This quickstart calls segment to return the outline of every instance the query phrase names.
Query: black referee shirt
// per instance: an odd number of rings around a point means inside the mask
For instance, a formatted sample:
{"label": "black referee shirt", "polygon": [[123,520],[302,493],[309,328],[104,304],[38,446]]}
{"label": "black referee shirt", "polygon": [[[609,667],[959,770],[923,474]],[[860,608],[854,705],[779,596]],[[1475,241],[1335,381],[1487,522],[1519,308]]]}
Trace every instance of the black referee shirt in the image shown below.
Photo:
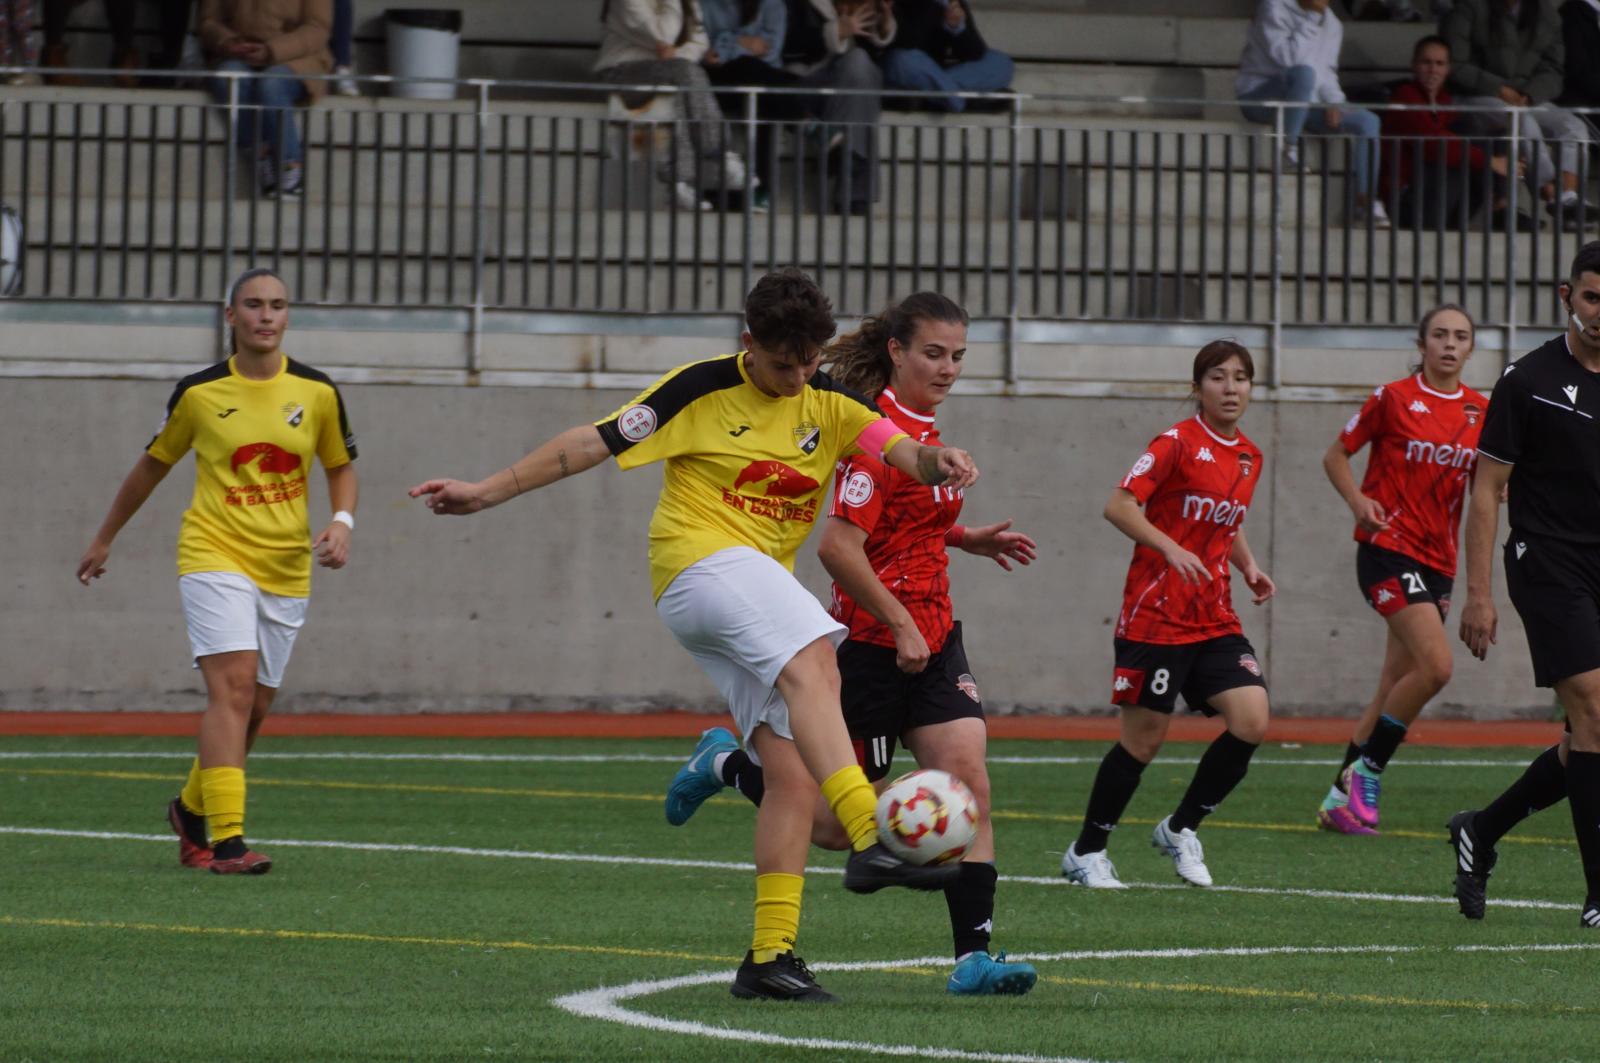
{"label": "black referee shirt", "polygon": [[1569,351],[1565,333],[1540,346],[1509,366],[1493,389],[1478,447],[1481,456],[1513,465],[1509,486],[1509,518],[1511,530],[1583,544],[1600,544],[1600,374],[1587,371]]}

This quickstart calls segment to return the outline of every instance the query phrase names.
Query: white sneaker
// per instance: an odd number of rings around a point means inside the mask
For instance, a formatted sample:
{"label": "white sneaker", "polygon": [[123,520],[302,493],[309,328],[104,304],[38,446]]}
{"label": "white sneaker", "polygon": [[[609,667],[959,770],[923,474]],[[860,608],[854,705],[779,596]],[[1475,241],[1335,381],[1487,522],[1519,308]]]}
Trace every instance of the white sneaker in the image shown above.
{"label": "white sneaker", "polygon": [[1204,862],[1203,848],[1195,832],[1187,828],[1175,832],[1169,827],[1170,816],[1156,825],[1151,840],[1152,846],[1163,851],[1173,859],[1178,876],[1186,882],[1199,887],[1210,887],[1213,883],[1213,879]]}
{"label": "white sneaker", "polygon": [[1367,213],[1375,229],[1386,230],[1391,227],[1391,220],[1382,201],[1375,199],[1367,206]]}
{"label": "white sneaker", "polygon": [[732,151],[724,154],[723,167],[723,174],[726,186],[730,190],[742,190],[745,186],[747,175],[746,169],[743,159]]}
{"label": "white sneaker", "polygon": [[1109,889],[1127,889],[1126,885],[1117,878],[1115,869],[1104,850],[1085,855],[1078,854],[1074,842],[1062,856],[1062,873],[1070,882],[1092,888]]}
{"label": "white sneaker", "polygon": [[335,79],[333,83],[333,91],[338,95],[348,97],[358,97],[360,93],[359,87],[353,76],[355,71],[349,66],[336,66],[334,70]]}
{"label": "white sneaker", "polygon": [[1292,171],[1298,169],[1300,160],[1298,144],[1287,144],[1282,151],[1282,166],[1285,171]]}
{"label": "white sneaker", "polygon": [[679,208],[684,211],[695,212],[712,209],[710,205],[692,185],[683,181],[679,181],[674,184],[673,191],[674,198]]}

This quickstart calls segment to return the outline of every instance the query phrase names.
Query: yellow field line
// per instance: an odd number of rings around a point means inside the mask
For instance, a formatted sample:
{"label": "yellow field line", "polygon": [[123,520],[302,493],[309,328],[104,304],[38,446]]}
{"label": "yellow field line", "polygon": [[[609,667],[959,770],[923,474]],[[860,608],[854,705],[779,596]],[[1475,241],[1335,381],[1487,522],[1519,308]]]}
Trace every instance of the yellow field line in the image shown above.
{"label": "yellow field line", "polygon": [[[330,780],[285,779],[252,775],[249,780],[250,786],[275,786],[360,791],[399,792],[568,799],[593,799],[653,803],[661,801],[659,794],[646,794],[531,788],[477,787],[438,784],[370,783]],[[20,767],[0,766],[0,773],[116,780],[182,782],[185,776],[181,774]],[[1262,823],[1213,819],[1206,822],[1207,829],[1252,830],[1297,833],[1317,833],[1320,828],[1310,824]],[[991,817],[996,821],[1079,823],[1082,815],[995,810]],[[1553,845],[1571,845],[1573,839],[1509,834],[1496,844]],[[1443,841],[1443,832],[1385,829],[1382,836],[1418,840]],[[1129,825],[1153,826],[1159,820],[1129,817],[1120,822]]]}
{"label": "yellow field line", "polygon": [[368,934],[350,932],[190,926],[114,921],[90,921],[67,919],[0,916],[0,926],[32,927],[66,929],[138,931],[188,935],[208,935],[318,942],[342,942],[376,944],[395,944],[503,950],[593,954],[703,962],[732,963],[737,959],[726,956],[619,947],[533,943],[529,942]]}
{"label": "yellow field line", "polygon": [[1559,1013],[1585,1013],[1595,1010],[1567,1005],[1543,1005],[1508,1002],[1427,999],[1366,994],[1344,994],[1320,991],[1284,990],[1216,985],[1201,983],[1165,983],[1074,977],[1042,976],[1041,981],[1058,985],[1097,988],[1113,988],[1155,992],[1210,994],[1255,999],[1288,1000],[1327,1004],[1348,1003],[1387,1006],[1482,1010],[1514,1010]]}

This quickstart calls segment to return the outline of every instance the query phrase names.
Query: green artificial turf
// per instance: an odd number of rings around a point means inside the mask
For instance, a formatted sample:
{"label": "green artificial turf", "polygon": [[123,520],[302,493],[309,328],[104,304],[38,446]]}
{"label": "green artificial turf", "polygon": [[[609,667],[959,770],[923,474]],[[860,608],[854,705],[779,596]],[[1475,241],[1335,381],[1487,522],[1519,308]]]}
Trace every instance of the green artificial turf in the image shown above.
{"label": "green artificial turf", "polygon": [[[189,744],[169,739],[27,738],[0,743],[0,828],[127,833],[128,839],[0,832],[0,1060],[399,1059],[811,1060],[871,1058],[875,1045],[954,1050],[982,1058],[1203,1059],[1333,1059],[1592,1058],[1600,1016],[1600,936],[1577,927],[1584,887],[1565,804],[1539,815],[1501,843],[1488,920],[1468,924],[1448,899],[1453,868],[1442,825],[1455,810],[1484,803],[1515,776],[1534,751],[1403,748],[1385,779],[1383,837],[1346,839],[1311,829],[1336,750],[1265,747],[1239,791],[1201,830],[1216,883],[1261,891],[1179,889],[1169,860],[1148,846],[1149,831],[1186,787],[1199,747],[1172,745],[1150,770],[1109,850],[1124,881],[1150,886],[1113,894],[1063,885],[1059,853],[1075,835],[1101,745],[996,741],[991,749],[999,867],[995,946],[1035,961],[1041,981],[1028,997],[973,999],[947,996],[949,929],[943,898],[892,891],[857,898],[839,887],[840,854],[813,853],[798,949],[842,1004],[805,1006],[735,1002],[725,988],[748,942],[752,880],[749,864],[753,814],[737,795],[715,797],[682,829],[665,824],[660,795],[690,741],[266,739],[259,753],[552,755],[545,761],[256,757],[249,768],[249,837],[276,862],[266,877],[223,877],[181,868],[162,811],[187,770]],[[655,990],[612,1005],[661,1028],[645,1028],[562,1010],[553,1000],[590,990],[702,974],[713,981]],[[1558,909],[1494,906],[1496,898],[1554,902]],[[1003,758],[1078,757],[1082,764],[1006,763]]]}

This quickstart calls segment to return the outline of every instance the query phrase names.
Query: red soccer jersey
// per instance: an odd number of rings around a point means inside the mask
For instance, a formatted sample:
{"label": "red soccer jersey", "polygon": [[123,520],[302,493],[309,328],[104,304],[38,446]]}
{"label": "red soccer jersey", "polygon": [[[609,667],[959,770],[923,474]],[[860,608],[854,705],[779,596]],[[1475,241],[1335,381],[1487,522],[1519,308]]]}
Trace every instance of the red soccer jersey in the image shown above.
{"label": "red soccer jersey", "polygon": [[[933,653],[939,652],[953,625],[944,535],[957,522],[963,503],[963,489],[928,486],[868,455],[855,455],[838,463],[830,517],[843,518],[866,532],[865,552],[878,578],[907,609]],[[891,631],[834,584],[831,614],[849,627],[849,639],[892,647],[895,643]],[[878,398],[879,409],[918,443],[941,446],[933,414],[905,407],[887,387]]]}
{"label": "red soccer jersey", "polygon": [[1340,443],[1351,455],[1369,442],[1373,445],[1360,491],[1383,505],[1390,525],[1386,531],[1368,532],[1356,527],[1354,539],[1403,554],[1445,575],[1455,575],[1462,504],[1472,473],[1487,399],[1464,385],[1451,394],[1434,391],[1419,374],[1379,387],[1339,434]]}
{"label": "red soccer jersey", "polygon": [[1154,440],[1120,483],[1143,504],[1146,518],[1180,546],[1198,556],[1214,577],[1204,584],[1184,583],[1157,550],[1136,544],[1126,583],[1116,633],[1119,638],[1155,644],[1185,644],[1243,632],[1231,603],[1229,562],[1231,550],[1263,469],[1262,453],[1242,432],[1230,439],[1212,432],[1197,415],[1170,428]]}

